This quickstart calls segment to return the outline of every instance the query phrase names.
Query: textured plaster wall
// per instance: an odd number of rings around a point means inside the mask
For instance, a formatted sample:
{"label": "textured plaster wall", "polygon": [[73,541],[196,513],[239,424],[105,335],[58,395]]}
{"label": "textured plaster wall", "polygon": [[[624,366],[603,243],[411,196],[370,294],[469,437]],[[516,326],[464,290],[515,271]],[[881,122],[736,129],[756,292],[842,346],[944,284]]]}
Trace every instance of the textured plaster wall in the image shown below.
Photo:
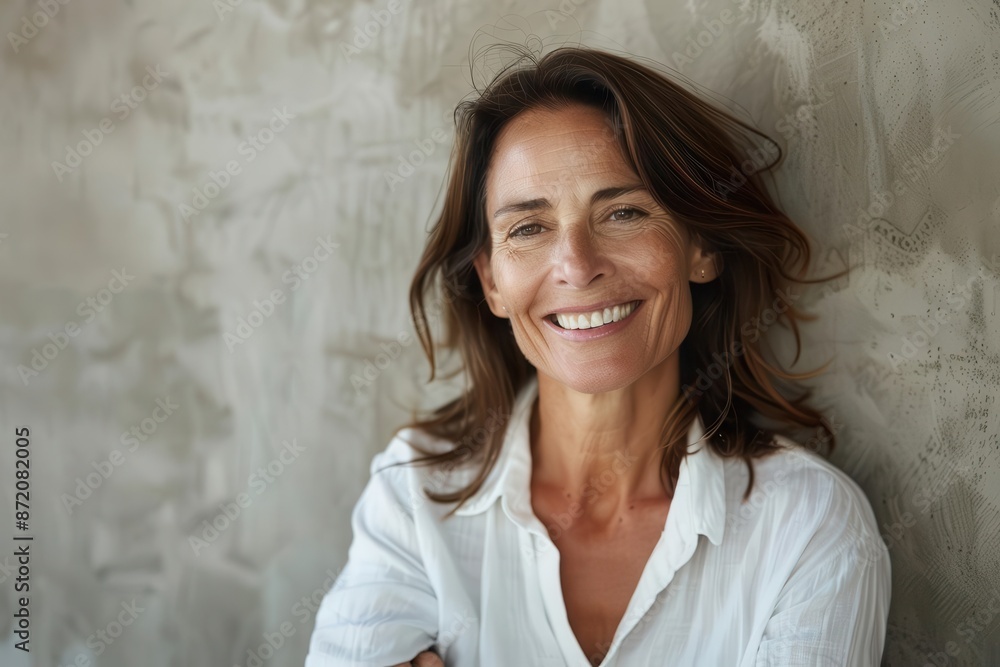
{"label": "textured plaster wall", "polygon": [[[851,277],[800,297],[821,319],[806,328],[803,370],[836,359],[816,386],[817,402],[840,425],[834,462],[858,480],[872,501],[892,557],[893,596],[885,665],[1000,665],[1000,126],[1000,5],[991,2],[566,0],[546,2],[402,1],[393,14],[387,2],[68,0],[50,3],[8,0],[0,5],[0,170],[0,489],[0,664],[66,666],[84,655],[102,666],[241,666],[283,622],[294,630],[267,664],[301,665],[314,618],[307,597],[319,598],[343,563],[350,540],[349,511],[367,479],[369,462],[413,407],[433,405],[456,387],[422,385],[428,370],[412,337],[362,391],[350,382],[390,344],[410,332],[405,293],[438,201],[452,138],[449,112],[470,90],[470,52],[508,39],[545,48],[576,41],[654,59],[670,67],[780,141],[788,154],[775,182],[785,208],[818,243],[824,273],[855,264]],[[31,534],[31,654],[14,650],[13,534]],[[30,529],[14,528],[14,428],[30,428]],[[130,621],[118,638],[99,639],[121,616]],[[789,337],[774,329],[777,351],[789,350]],[[477,81],[494,65],[476,62]]]}

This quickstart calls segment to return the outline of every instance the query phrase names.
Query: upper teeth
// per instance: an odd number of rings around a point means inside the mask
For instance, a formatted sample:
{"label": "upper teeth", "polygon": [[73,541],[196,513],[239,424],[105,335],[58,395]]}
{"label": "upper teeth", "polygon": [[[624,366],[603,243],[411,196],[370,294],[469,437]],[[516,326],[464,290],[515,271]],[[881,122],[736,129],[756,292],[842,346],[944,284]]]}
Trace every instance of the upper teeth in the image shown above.
{"label": "upper teeth", "polygon": [[595,311],[590,313],[574,314],[556,314],[556,320],[564,329],[585,329],[599,327],[612,322],[616,322],[628,316],[634,309],[636,302],[629,302],[610,308],[606,308],[602,311]]}

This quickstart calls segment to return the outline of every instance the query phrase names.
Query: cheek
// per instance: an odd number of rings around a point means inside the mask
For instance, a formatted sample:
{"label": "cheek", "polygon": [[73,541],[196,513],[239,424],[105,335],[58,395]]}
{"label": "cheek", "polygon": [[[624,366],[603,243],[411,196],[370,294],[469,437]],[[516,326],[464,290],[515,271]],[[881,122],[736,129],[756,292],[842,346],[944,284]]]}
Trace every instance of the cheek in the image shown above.
{"label": "cheek", "polygon": [[687,271],[681,237],[672,226],[662,221],[655,221],[630,244],[630,251],[625,261],[645,283],[661,289],[678,284],[687,285]]}
{"label": "cheek", "polygon": [[672,290],[682,286],[687,287],[687,277],[685,268],[673,255],[648,252],[630,256],[626,261],[626,266],[631,267],[632,271],[643,285],[660,290]]}
{"label": "cheek", "polygon": [[538,261],[533,261],[529,256],[515,253],[504,250],[499,250],[493,261],[493,273],[497,288],[504,302],[518,310],[526,308],[536,289],[541,273],[538,269]]}

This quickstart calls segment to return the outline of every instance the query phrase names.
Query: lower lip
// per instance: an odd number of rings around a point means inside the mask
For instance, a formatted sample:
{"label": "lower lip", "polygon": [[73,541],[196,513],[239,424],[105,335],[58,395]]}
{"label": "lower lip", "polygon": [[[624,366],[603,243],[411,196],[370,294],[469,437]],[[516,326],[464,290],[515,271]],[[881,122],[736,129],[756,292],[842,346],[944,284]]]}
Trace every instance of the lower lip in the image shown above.
{"label": "lower lip", "polygon": [[635,318],[635,314],[644,305],[645,301],[640,301],[638,305],[634,307],[631,313],[624,319],[595,328],[581,329],[565,329],[554,323],[547,318],[542,318],[551,330],[567,340],[580,341],[592,340],[614,334],[622,330],[630,324]]}

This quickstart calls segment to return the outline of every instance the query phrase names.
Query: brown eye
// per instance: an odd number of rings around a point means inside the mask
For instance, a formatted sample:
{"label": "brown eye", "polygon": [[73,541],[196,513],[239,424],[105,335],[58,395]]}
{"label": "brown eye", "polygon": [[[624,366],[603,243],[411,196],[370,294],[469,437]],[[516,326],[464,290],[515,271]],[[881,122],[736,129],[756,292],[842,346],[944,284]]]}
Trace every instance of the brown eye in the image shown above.
{"label": "brown eye", "polygon": [[[636,220],[644,213],[638,209],[630,207],[621,207],[614,209],[611,213],[611,219],[620,222],[628,222]],[[624,214],[624,217],[617,215],[619,214]]]}
{"label": "brown eye", "polygon": [[534,234],[524,234],[523,230],[534,227],[539,227],[538,223],[528,223],[519,226],[513,229],[510,234],[511,237],[517,237],[530,236]]}

